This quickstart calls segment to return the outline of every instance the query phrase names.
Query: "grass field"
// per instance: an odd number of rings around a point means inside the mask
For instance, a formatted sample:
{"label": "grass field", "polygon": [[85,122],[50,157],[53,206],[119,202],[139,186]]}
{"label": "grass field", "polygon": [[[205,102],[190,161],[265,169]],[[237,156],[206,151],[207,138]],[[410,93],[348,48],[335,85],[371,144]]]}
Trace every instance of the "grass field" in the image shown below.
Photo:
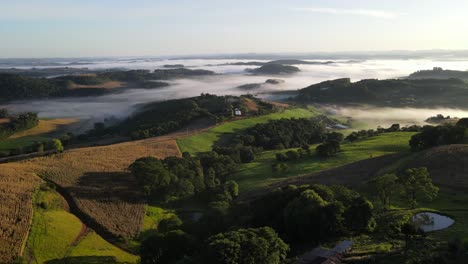
{"label": "grass field", "polygon": [[86,229],[81,221],[75,216],[67,211],[65,200],[54,190],[47,190],[41,189],[36,192],[34,200],[34,215],[33,222],[27,243],[25,253],[25,258],[28,263],[43,263],[47,261],[68,257],[99,256],[113,257],[119,262],[123,262],[136,263],[138,258],[119,249],[103,239],[94,232],[90,230],[85,233]]}
{"label": "grass field", "polygon": [[60,132],[65,127],[74,124],[80,121],[77,119],[41,119],[36,127],[23,131],[14,134],[8,138],[0,141],[0,151],[9,151],[30,146],[38,142],[46,142],[50,140]]}
{"label": "grass field", "polygon": [[266,151],[257,156],[256,160],[251,163],[241,165],[238,172],[232,177],[239,185],[241,192],[248,192],[268,185],[272,183],[289,177],[312,173],[348,164],[353,162],[383,155],[409,151],[409,146],[408,142],[410,138],[414,133],[406,132],[397,132],[395,133],[386,133],[360,141],[351,143],[345,143],[341,145],[342,151],[337,156],[323,160],[316,156],[314,152],[315,146],[311,146],[312,151],[311,155],[300,160],[285,162],[289,167],[289,171],[280,173],[273,173],[271,166],[276,163],[275,154],[281,152],[285,152],[289,150],[275,151]]}
{"label": "grass field", "polygon": [[262,116],[242,119],[230,122],[220,125],[201,133],[188,137],[183,138],[176,140],[179,147],[182,152],[188,152],[193,153],[210,151],[213,144],[224,134],[231,134],[253,126],[259,123],[265,123],[271,120],[285,118],[305,118],[314,116],[321,113],[320,111],[312,107],[302,108],[286,109],[281,112],[274,113]]}

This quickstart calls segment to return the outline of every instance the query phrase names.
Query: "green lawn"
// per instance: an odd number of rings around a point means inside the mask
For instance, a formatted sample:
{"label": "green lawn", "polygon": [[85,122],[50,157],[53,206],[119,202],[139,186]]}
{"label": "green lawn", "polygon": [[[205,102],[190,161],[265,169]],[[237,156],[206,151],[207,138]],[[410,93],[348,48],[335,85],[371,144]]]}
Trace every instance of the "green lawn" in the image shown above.
{"label": "green lawn", "polygon": [[64,208],[64,201],[56,191],[52,190],[47,190],[42,188],[36,192],[34,199],[34,215],[30,233],[27,242],[25,252],[27,259],[31,259],[31,263],[43,263],[50,260],[74,257],[100,257],[102,256],[114,258],[119,262],[124,263],[137,263],[138,257],[127,253],[114,246],[92,231],[88,233],[80,239],[78,239],[83,226],[82,222],[74,215],[68,212]]}
{"label": "green lawn", "polygon": [[28,147],[32,145],[37,142],[46,142],[50,140],[50,138],[45,136],[37,135],[39,136],[27,136],[19,138],[10,138],[2,140],[0,140],[0,151],[9,151],[14,150],[20,148]]}
{"label": "green lawn", "polygon": [[285,118],[305,118],[314,116],[321,113],[320,111],[312,107],[302,108],[287,109],[283,111],[262,116],[243,119],[225,123],[209,130],[195,135],[177,140],[178,145],[182,152],[188,152],[193,153],[210,151],[213,144],[218,140],[222,134],[231,134],[253,126],[259,123],[265,123],[271,120]]}
{"label": "green lawn", "polygon": [[73,247],[67,257],[81,257],[85,256],[102,257],[113,257],[120,263],[137,263],[138,257],[131,254],[125,252],[116,247],[105,240],[100,236],[93,231],[85,235],[85,237],[79,242],[79,244]]}
{"label": "green lawn", "polygon": [[311,146],[312,152],[310,156],[297,161],[290,161],[285,163],[289,166],[289,171],[275,174],[272,170],[271,165],[276,163],[275,154],[281,152],[285,152],[289,150],[275,151],[266,151],[257,156],[254,162],[240,165],[239,171],[232,177],[239,185],[241,192],[251,191],[268,185],[276,181],[295,176],[312,173],[348,164],[353,162],[383,155],[401,152],[409,152],[409,146],[408,141],[414,133],[408,132],[398,132],[394,133],[386,133],[357,142],[341,144],[342,152],[335,157],[323,160],[316,156],[314,152],[315,146]]}

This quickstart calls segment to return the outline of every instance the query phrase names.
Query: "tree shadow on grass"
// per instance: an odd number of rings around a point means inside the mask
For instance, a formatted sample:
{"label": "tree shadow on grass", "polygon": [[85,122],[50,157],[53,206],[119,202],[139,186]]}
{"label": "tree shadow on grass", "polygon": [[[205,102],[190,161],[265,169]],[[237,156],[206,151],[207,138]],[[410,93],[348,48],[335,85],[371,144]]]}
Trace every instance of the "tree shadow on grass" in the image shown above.
{"label": "tree shadow on grass", "polygon": [[79,257],[68,257],[61,259],[57,259],[51,260],[44,262],[47,264],[105,264],[109,263],[111,264],[115,263],[117,264],[118,263],[115,257],[109,256],[81,256]]}

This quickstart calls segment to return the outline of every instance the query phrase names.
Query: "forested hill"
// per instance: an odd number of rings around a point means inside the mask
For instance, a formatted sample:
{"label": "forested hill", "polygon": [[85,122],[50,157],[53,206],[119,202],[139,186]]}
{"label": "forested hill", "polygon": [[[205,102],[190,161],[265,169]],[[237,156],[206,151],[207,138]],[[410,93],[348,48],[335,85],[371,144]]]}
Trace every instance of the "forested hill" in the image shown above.
{"label": "forested hill", "polygon": [[446,70],[439,68],[436,67],[431,70],[423,70],[415,72],[408,76],[408,79],[448,79],[455,78],[464,80],[468,80],[468,71]]}
{"label": "forested hill", "polygon": [[154,80],[166,80],[176,78],[212,75],[216,73],[205,70],[194,70],[179,68],[181,69],[154,70],[156,71],[142,70],[117,71],[78,75],[67,75],[54,78],[36,78],[23,76],[16,74],[0,73],[0,100],[15,100],[35,98],[70,96],[82,96],[99,95],[112,91],[105,85],[111,82],[120,82],[117,88],[131,87],[136,88],[156,88],[168,86],[166,82],[154,82]]}
{"label": "forested hill", "polygon": [[468,84],[460,79],[423,79],[419,80],[403,79],[392,79],[386,80],[368,79],[352,83],[349,78],[343,78],[319,83],[300,90],[294,100],[305,102],[336,103],[362,103],[378,105],[399,106],[423,106],[432,107],[436,106],[465,107],[468,99]]}

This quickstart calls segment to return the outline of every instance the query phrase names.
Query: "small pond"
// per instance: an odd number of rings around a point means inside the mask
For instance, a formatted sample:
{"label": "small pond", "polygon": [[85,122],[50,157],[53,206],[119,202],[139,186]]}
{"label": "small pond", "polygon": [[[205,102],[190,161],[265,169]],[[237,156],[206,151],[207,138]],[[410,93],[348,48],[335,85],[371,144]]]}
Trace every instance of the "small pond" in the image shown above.
{"label": "small pond", "polygon": [[415,223],[416,227],[417,227],[421,228],[424,232],[429,232],[433,231],[440,230],[450,227],[455,221],[452,219],[446,216],[430,212],[422,212],[413,216],[412,221]]}

